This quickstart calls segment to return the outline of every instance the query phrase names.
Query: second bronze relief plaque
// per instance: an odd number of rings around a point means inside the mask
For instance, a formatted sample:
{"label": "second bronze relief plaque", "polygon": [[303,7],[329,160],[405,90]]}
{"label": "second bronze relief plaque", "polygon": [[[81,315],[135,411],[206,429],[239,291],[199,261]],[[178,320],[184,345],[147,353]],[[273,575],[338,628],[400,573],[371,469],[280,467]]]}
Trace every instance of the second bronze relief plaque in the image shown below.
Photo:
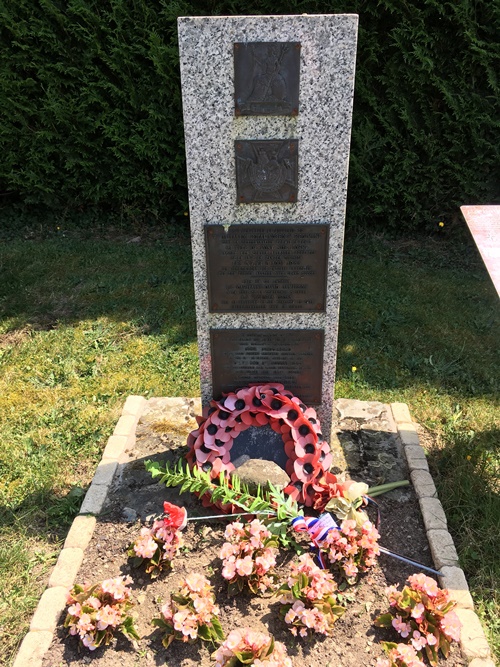
{"label": "second bronze relief plaque", "polygon": [[210,312],[325,312],[328,251],[328,226],[316,224],[280,224],[269,225],[254,224],[230,225],[227,230],[221,225],[206,225],[205,229],[209,306]]}
{"label": "second bronze relief plaque", "polygon": [[284,115],[293,116],[298,114],[299,100],[300,42],[249,42],[249,43],[234,43],[235,103],[235,115]]}
{"label": "second bronze relief plaque", "polygon": [[298,139],[290,139],[286,140],[235,140],[237,203],[261,203],[296,202],[298,189]]}

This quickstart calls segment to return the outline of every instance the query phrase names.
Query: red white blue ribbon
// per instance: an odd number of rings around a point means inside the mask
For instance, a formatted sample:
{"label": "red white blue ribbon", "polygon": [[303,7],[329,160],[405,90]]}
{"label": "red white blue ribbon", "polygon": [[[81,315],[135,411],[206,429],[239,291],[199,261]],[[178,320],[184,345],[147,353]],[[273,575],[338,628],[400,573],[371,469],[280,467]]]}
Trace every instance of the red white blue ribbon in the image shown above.
{"label": "red white blue ribbon", "polygon": [[321,548],[328,534],[332,530],[340,529],[331,514],[325,513],[317,517],[307,517],[299,516],[291,520],[291,524],[294,530],[298,532],[307,532],[317,552],[318,560],[322,569],[326,568],[321,552]]}

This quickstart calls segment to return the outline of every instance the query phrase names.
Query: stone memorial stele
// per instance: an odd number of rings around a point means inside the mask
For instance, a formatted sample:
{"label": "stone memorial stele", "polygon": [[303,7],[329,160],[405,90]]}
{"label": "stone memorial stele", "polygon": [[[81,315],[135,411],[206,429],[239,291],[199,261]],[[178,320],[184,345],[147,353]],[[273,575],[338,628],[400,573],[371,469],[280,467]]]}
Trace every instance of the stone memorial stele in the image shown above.
{"label": "stone memorial stele", "polygon": [[[331,434],[346,197],[358,19],[356,15],[301,15],[285,16],[181,17],[178,21],[182,90],[202,398],[203,405],[227,392],[252,383],[279,382],[317,411],[326,440]],[[253,448],[242,440],[235,449],[243,460]],[[279,453],[263,457],[282,464]]]}

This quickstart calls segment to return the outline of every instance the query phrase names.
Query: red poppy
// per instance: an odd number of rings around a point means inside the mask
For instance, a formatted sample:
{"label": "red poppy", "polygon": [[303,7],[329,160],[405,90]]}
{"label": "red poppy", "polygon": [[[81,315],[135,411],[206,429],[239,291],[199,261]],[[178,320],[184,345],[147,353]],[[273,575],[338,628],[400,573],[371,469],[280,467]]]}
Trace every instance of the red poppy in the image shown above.
{"label": "red poppy", "polygon": [[187,522],[187,512],[185,508],[177,506],[171,503],[164,501],[164,513],[165,515],[163,519],[164,525],[167,527],[171,527],[177,530],[182,530],[186,526]]}

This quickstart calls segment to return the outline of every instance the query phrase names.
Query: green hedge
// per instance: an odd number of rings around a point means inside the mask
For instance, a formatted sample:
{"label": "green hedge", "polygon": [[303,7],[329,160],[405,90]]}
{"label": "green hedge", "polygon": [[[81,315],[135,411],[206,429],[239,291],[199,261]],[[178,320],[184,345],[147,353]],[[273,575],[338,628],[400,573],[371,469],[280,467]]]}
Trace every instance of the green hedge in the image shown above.
{"label": "green hedge", "polygon": [[489,0],[351,0],[276,2],[256,1],[199,2],[154,0],[0,0],[1,29],[0,56],[0,200],[5,207],[16,205],[19,211],[42,207],[71,214],[91,208],[135,216],[165,219],[185,211],[186,191],[176,28],[177,15],[272,13],[359,13],[360,25],[349,188],[349,221],[360,226],[379,221],[394,227],[419,228],[453,212],[460,203],[487,202],[499,197],[499,137],[500,3]]}

